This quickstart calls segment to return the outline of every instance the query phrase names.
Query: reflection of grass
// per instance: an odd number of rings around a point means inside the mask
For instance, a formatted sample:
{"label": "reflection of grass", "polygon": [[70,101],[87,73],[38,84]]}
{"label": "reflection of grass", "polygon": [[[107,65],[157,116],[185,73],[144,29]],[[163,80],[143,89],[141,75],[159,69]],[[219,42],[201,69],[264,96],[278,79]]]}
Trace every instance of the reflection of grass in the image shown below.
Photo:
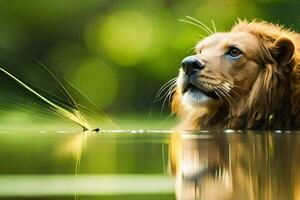
{"label": "reflection of grass", "polygon": [[[55,116],[45,114],[32,110],[24,110],[20,111],[0,111],[0,131],[11,130],[32,131],[55,130],[76,130],[76,131],[80,130],[76,125],[71,123],[68,121]],[[116,114],[111,117],[113,121],[117,124],[119,128],[124,129],[136,129],[159,130],[167,130],[172,128],[175,123],[175,119],[163,119],[158,115],[154,115],[150,116],[146,114],[122,114],[116,115]],[[97,122],[97,119],[94,119],[96,125],[103,129],[116,129],[109,124],[102,121]]]}

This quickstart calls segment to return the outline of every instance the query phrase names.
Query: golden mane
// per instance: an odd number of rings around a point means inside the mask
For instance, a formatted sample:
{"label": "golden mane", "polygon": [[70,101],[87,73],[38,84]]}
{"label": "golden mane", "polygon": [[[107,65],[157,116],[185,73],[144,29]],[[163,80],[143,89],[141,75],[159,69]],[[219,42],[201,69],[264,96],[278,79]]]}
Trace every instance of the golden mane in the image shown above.
{"label": "golden mane", "polygon": [[[192,126],[184,127],[186,125],[180,125],[179,129],[201,129],[220,128],[243,129],[295,129],[300,128],[300,34],[297,33],[280,25],[264,22],[255,21],[249,22],[240,20],[232,28],[230,32],[246,32],[252,34],[258,39],[260,46],[259,55],[256,55],[257,61],[261,66],[260,72],[249,93],[241,100],[236,108],[207,108],[205,112],[200,111],[190,119]],[[180,110],[180,94],[176,91],[173,98],[172,107],[173,112],[175,112],[182,118],[186,118],[185,113]],[[289,58],[287,61],[285,58]]]}

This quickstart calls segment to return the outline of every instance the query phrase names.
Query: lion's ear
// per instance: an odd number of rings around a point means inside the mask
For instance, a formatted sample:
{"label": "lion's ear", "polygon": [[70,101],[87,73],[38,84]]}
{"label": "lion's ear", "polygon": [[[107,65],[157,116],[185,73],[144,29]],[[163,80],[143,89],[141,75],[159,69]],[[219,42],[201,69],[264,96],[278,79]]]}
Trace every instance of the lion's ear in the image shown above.
{"label": "lion's ear", "polygon": [[277,62],[279,66],[283,66],[288,64],[289,63],[290,63],[294,56],[295,51],[295,47],[293,41],[287,37],[279,37],[275,42],[274,46],[275,46],[272,52],[273,56]]}

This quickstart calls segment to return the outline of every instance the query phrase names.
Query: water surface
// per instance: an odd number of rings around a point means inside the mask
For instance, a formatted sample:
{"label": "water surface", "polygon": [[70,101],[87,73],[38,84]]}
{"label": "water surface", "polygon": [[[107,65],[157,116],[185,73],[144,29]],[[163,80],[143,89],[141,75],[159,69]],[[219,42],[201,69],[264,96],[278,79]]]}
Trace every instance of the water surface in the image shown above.
{"label": "water surface", "polygon": [[114,131],[94,133],[68,132],[49,132],[45,131],[33,132],[12,132],[4,131],[0,132],[0,199],[115,199],[237,199],[278,199],[293,200],[300,199],[300,132],[237,132],[233,131],[221,132],[177,133],[166,131],[138,131]]}

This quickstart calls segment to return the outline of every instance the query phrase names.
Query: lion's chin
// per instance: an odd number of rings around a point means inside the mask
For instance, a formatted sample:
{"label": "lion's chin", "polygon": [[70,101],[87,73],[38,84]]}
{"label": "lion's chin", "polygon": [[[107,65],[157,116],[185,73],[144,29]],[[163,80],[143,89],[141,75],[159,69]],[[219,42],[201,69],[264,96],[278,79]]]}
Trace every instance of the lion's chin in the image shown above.
{"label": "lion's chin", "polygon": [[209,106],[215,104],[218,100],[218,99],[211,97],[204,93],[203,91],[199,90],[189,90],[185,92],[182,97],[182,101],[183,105],[187,106],[188,107],[198,107]]}

